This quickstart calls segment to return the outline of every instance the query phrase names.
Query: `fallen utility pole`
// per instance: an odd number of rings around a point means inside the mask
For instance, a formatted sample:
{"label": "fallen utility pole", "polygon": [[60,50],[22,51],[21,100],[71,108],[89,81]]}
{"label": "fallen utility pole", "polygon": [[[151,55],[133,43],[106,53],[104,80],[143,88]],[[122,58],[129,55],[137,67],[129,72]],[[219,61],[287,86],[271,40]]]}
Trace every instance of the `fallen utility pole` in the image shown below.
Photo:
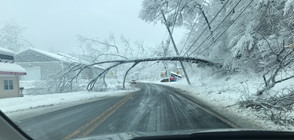
{"label": "fallen utility pole", "polygon": [[[171,40],[173,45],[176,52],[176,55],[179,56],[180,55],[177,48],[171,32],[165,16],[163,10],[161,10],[161,13],[163,17],[165,25],[167,29]],[[191,83],[189,79],[189,76],[188,76],[183,63],[180,59],[179,62],[180,62],[182,69],[183,67],[183,71],[186,77],[187,82],[190,86],[191,84]]]}

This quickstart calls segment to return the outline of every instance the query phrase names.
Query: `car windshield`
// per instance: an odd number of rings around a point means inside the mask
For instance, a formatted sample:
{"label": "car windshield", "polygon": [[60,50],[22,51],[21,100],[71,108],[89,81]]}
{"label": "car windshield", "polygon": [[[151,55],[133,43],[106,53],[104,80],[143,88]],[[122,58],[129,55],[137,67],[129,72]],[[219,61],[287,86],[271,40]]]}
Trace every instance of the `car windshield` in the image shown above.
{"label": "car windshield", "polygon": [[135,0],[62,0],[28,0],[24,1],[14,0],[0,0],[0,110],[7,116],[23,131],[34,139],[60,139],[64,140],[97,137],[107,138],[108,135],[118,135],[130,138],[143,136],[187,134],[203,131],[262,130],[290,131],[294,130],[294,21],[294,0]]}

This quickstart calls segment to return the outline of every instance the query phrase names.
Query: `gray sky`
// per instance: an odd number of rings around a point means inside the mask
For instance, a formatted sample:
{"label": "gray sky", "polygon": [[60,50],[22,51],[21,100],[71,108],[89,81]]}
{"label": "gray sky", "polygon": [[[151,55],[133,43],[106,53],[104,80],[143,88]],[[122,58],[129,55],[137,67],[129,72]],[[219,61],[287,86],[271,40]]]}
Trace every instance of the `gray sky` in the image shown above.
{"label": "gray sky", "polygon": [[[12,23],[24,28],[25,28],[23,35],[29,41],[37,48],[45,50],[49,50],[51,48],[66,52],[77,52],[79,43],[76,35],[80,34],[87,37],[97,37],[102,40],[108,38],[109,34],[114,34],[118,40],[121,34],[132,41],[143,41],[145,46],[155,46],[168,37],[168,35],[164,26],[159,24],[147,23],[138,18],[141,7],[142,0],[45,0],[0,0],[0,21],[6,23]],[[179,36],[175,39],[179,42]]]}

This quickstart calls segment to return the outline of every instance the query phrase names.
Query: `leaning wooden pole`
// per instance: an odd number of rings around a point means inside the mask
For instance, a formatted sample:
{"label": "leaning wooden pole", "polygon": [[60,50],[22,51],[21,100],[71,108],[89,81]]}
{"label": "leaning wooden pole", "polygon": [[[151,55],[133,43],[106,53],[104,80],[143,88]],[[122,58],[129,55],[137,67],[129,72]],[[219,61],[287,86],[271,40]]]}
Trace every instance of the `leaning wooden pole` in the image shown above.
{"label": "leaning wooden pole", "polygon": [[[169,26],[168,26],[166,18],[164,14],[163,10],[161,10],[161,13],[163,17],[165,25],[167,29],[171,40],[173,45],[176,52],[176,55],[179,56],[180,55],[177,48],[171,32]],[[191,85],[191,83],[189,79],[189,77],[185,69],[183,62],[180,60],[178,61],[180,62],[182,69],[183,67],[183,71],[186,77],[187,83]]]}

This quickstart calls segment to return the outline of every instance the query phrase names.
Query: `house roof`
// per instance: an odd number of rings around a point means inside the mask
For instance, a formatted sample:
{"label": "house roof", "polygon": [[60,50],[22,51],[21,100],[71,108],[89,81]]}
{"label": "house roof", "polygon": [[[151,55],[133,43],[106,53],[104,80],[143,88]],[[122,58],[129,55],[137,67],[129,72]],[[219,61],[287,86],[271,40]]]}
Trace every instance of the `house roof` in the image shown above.
{"label": "house roof", "polygon": [[[49,57],[63,62],[68,63],[77,63],[87,65],[91,64],[90,63],[86,61],[82,60],[81,60],[78,58],[68,55],[69,54],[60,53],[54,54],[56,53],[52,53],[45,51],[34,48],[28,48],[18,53],[19,54],[29,50],[36,52]],[[104,67],[98,66],[92,66],[94,67],[102,69],[106,69]]]}
{"label": "house roof", "polygon": [[73,60],[73,59],[66,58],[63,56],[56,54],[41,50],[34,48],[28,48],[18,53],[16,54],[18,54],[28,51],[28,50],[33,51],[38,53],[49,57],[57,60],[70,63],[77,62],[77,60]]}
{"label": "house roof", "polygon": [[26,75],[26,70],[24,68],[19,65],[12,63],[0,63],[0,74],[9,75]]}
{"label": "house roof", "polygon": [[9,55],[15,56],[14,55],[16,54],[14,52],[8,49],[0,47],[0,54]]}

